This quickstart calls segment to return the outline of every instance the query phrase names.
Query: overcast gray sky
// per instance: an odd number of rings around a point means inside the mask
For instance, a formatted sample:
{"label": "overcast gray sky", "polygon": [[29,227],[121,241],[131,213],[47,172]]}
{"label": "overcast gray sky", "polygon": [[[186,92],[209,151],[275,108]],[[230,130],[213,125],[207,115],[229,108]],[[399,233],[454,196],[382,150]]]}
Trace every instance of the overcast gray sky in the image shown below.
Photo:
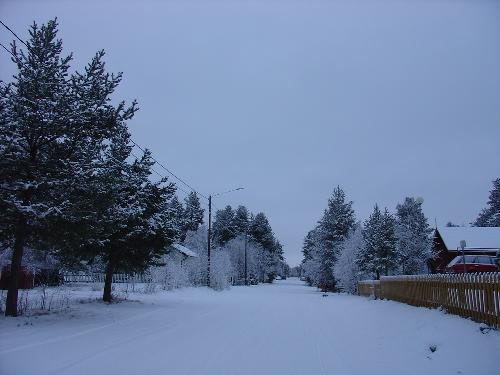
{"label": "overcast gray sky", "polygon": [[[347,1],[288,0],[178,1],[44,1],[0,0],[0,18],[27,39],[27,26],[34,20],[41,23],[57,15],[66,52],[74,51],[75,66],[82,67],[98,49],[106,49],[109,70],[125,72],[118,98],[138,99],[141,109],[130,124],[134,139],[153,150],[154,156],[205,194],[242,186],[247,189],[215,199],[216,206],[246,204],[253,212],[264,211],[285,248],[285,255],[291,266],[300,263],[302,238],[320,217],[334,186],[341,185],[353,202],[357,218],[364,221],[376,203],[392,210],[406,196],[423,196],[424,208],[431,224],[444,225],[448,220],[467,225],[485,205],[492,180],[500,175],[500,1],[371,0]],[[14,69],[4,52],[0,58],[0,79],[8,80]],[[11,36],[4,30],[0,32],[1,43],[10,42]]]}

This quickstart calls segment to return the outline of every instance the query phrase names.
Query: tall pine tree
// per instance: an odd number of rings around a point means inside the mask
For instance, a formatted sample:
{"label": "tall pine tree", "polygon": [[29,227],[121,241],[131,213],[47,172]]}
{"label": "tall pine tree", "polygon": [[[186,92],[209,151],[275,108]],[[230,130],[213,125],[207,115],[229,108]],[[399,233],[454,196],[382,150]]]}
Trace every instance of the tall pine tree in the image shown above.
{"label": "tall pine tree", "polygon": [[236,209],[233,222],[233,226],[237,232],[237,233],[241,234],[245,234],[247,232],[250,221],[248,209],[244,206],[241,205]]}
{"label": "tall pine tree", "polygon": [[363,233],[364,244],[357,255],[356,262],[361,271],[375,275],[378,280],[381,275],[388,275],[390,271],[395,270],[397,262],[395,224],[395,220],[386,208],[382,213],[376,204],[373,212],[365,223]]}
{"label": "tall pine tree", "polygon": [[26,51],[19,50],[14,41],[11,46],[12,58],[18,70],[13,83],[2,89],[0,104],[1,110],[0,127],[0,179],[2,183],[0,191],[0,240],[5,248],[12,248],[11,275],[6,304],[6,315],[17,316],[18,277],[25,247],[36,249],[57,248],[61,237],[51,235],[61,227],[54,227],[53,223],[67,216],[73,202],[68,199],[71,186],[79,184],[92,167],[93,161],[101,149],[102,144],[115,124],[108,119],[115,117],[125,118],[135,112],[135,105],[125,109],[123,102],[111,112],[109,104],[110,96],[121,80],[121,75],[110,75],[105,72],[102,60],[104,53],[100,51],[82,73],[69,74],[71,55],[62,57],[62,41],[57,38],[57,22],[53,20],[39,27],[35,22],[31,27]]}
{"label": "tall pine tree", "polygon": [[396,206],[396,232],[398,240],[397,244],[398,260],[401,274],[418,274],[424,272],[426,267],[427,262],[432,256],[430,234],[432,231],[424,214],[422,208],[423,200],[412,198],[407,197],[403,203]]}
{"label": "tall pine tree", "polygon": [[216,212],[215,219],[212,226],[212,234],[214,243],[218,246],[223,246],[230,240],[236,237],[236,231],[233,225],[234,221],[234,212],[232,208],[228,204],[223,210],[219,210]]}
{"label": "tall pine tree", "polygon": [[129,143],[130,136],[123,122],[102,156],[100,168],[96,168],[95,172],[87,177],[85,187],[76,192],[79,199],[73,216],[78,218],[74,224],[74,229],[67,236],[67,241],[62,253],[64,258],[89,263],[96,262],[103,265],[105,273],[105,282],[102,300],[108,302],[112,300],[112,280],[115,273],[131,273],[144,271],[148,266],[158,264],[167,247],[178,239],[181,229],[178,224],[178,214],[173,207],[172,202],[175,198],[175,186],[163,180],[156,183],[150,182],[151,167],[154,163],[148,150],[140,160],[130,161],[131,147]]}
{"label": "tall pine tree", "polygon": [[352,208],[352,201],[346,201],[346,197],[344,191],[338,186],[334,190],[328,202],[328,206],[318,224],[318,234],[320,243],[319,247],[320,251],[319,255],[320,271],[319,283],[325,288],[335,290],[335,281],[333,273],[333,268],[338,256],[339,246],[347,237],[355,223],[354,212]]}
{"label": "tall pine tree", "polygon": [[198,195],[194,192],[190,192],[188,196],[185,198],[184,219],[185,231],[198,231],[199,226],[203,224],[204,211],[201,207],[200,201]]}
{"label": "tall pine tree", "polygon": [[264,254],[262,273],[262,279],[266,282],[272,282],[276,276],[277,258],[276,253],[277,249],[274,234],[270,224],[265,214],[261,212],[254,217],[249,226],[248,232],[251,241],[260,245],[264,249]]}
{"label": "tall pine tree", "polygon": [[173,212],[173,217],[174,221],[173,225],[177,228],[179,235],[179,241],[184,242],[187,231],[187,227],[185,219],[186,219],[185,210],[182,204],[178,199],[177,195],[174,195],[168,204],[168,207],[171,212]]}
{"label": "tall pine tree", "polygon": [[500,227],[500,178],[498,178],[493,181],[493,187],[490,192],[489,199],[487,203],[487,207],[482,210],[478,217],[473,224],[474,226],[483,227]]}

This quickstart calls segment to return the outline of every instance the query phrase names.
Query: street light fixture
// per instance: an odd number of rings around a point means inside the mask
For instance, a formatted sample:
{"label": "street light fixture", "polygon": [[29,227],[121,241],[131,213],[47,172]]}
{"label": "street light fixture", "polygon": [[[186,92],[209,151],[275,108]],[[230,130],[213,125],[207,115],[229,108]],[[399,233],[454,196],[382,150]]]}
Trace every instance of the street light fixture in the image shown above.
{"label": "street light fixture", "polygon": [[464,269],[464,274],[467,273],[466,267],[465,252],[466,242],[465,240],[461,240],[460,243],[460,247],[462,250],[463,261]]}
{"label": "street light fixture", "polygon": [[245,187],[239,187],[234,189],[219,193],[214,194],[210,194],[208,198],[209,203],[208,204],[209,209],[208,226],[207,250],[208,257],[207,268],[207,286],[210,287],[210,276],[211,268],[210,270],[211,254],[211,224],[212,202],[212,197],[220,196],[221,195],[232,192],[245,189],[243,188]]}
{"label": "street light fixture", "polygon": [[224,192],[213,194],[210,195],[209,198],[212,197],[220,196],[221,195],[232,192],[240,190],[242,190],[245,188],[243,187],[237,187],[239,188],[232,189]]}

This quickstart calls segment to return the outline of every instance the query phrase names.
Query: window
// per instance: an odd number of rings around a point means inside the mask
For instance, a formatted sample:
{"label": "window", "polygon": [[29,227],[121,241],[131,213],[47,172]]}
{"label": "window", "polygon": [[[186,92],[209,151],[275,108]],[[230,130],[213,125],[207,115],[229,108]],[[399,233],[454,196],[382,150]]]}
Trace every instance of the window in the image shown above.
{"label": "window", "polygon": [[477,256],[476,263],[485,264],[492,264],[492,257],[486,256],[482,255],[484,256]]}

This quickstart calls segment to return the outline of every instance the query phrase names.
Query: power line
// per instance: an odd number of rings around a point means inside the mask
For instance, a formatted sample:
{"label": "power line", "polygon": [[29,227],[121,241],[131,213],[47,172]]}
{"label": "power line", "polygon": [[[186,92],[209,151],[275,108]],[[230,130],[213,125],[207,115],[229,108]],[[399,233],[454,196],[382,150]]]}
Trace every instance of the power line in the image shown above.
{"label": "power line", "polygon": [[[205,195],[199,192],[184,180],[182,179],[160,162],[151,154],[151,159],[163,169],[181,183],[187,187],[196,194],[208,201],[208,197]],[[8,26],[0,20],[0,23],[18,40],[27,47],[30,52],[32,52],[28,44],[23,40]],[[18,61],[23,65],[25,65],[23,62],[19,61],[18,57],[2,44],[0,44],[6,52],[7,52],[11,55]],[[147,151],[136,142],[132,139],[129,140],[144,153]],[[187,194],[190,193],[178,186],[177,188]],[[163,176],[156,171],[152,169],[154,172],[163,178],[166,176]],[[47,84],[53,84],[52,82]]]}
{"label": "power line", "polygon": [[[196,194],[201,197],[208,201],[209,199],[206,195],[202,194],[185,181],[178,176],[168,168],[157,160],[151,153],[150,158],[157,164],[169,174]],[[31,52],[32,52],[30,46],[23,40],[9,27],[5,23],[0,20],[0,24],[5,28]],[[0,42],[0,46],[8,53],[19,63],[24,66],[27,65],[19,59],[16,55],[1,43]],[[226,225],[221,226],[230,231],[233,235],[237,236],[243,233],[235,232],[233,229]],[[147,151],[136,142],[130,138],[131,143],[138,148],[144,153]],[[183,192],[188,196],[190,192],[176,185],[176,189],[177,189]],[[153,168],[151,168],[152,171],[162,178],[166,178],[167,177],[161,174]],[[258,242],[256,238],[247,233],[244,233],[247,237],[254,240]],[[37,82],[40,84],[53,85],[57,83]],[[131,153],[135,159],[140,160],[132,151]],[[213,205],[216,210],[221,210],[214,203]]]}
{"label": "power line", "polygon": [[[202,194],[197,191],[171,171],[162,164],[155,158],[151,156],[152,160],[157,164],[164,169],[171,175],[194,192],[200,196],[208,200],[208,198]],[[24,63],[20,61],[16,55],[1,43],[0,42],[0,46],[7,52],[17,60],[20,64],[25,65]],[[0,20],[0,23],[16,36],[23,44],[27,46],[27,44],[23,41],[7,26]],[[143,152],[145,152],[145,150],[135,142],[132,139],[131,142]],[[177,189],[184,192],[187,196],[190,193],[178,186],[177,185]],[[166,177],[160,174],[155,170],[153,168],[152,170],[161,177],[164,178]],[[55,84],[51,83],[38,82],[43,84]]]}
{"label": "power line", "polygon": [[[208,201],[209,198],[195,189],[189,184],[174,173],[168,168],[157,160],[151,153],[150,158],[157,164],[168,173],[181,183],[187,187],[193,192]],[[13,30],[0,20],[0,22],[9,32],[13,34],[15,38],[21,42],[32,53],[31,49],[28,44],[17,35]],[[0,42],[0,46],[14,58],[18,62],[22,65],[25,65],[15,54],[2,44]],[[138,148],[144,153],[147,151],[136,142],[130,138],[131,143]],[[227,229],[236,236],[242,233],[235,232],[232,228],[225,225],[222,227]],[[158,172],[153,168],[150,169],[162,178],[167,178]],[[177,185],[177,189],[181,190],[186,194],[190,193]],[[131,153],[135,159],[139,161],[139,159],[132,151]],[[246,234],[247,236],[255,240],[255,238],[247,233]],[[215,205],[214,206],[218,211],[219,209]],[[44,83],[47,84],[55,84],[53,83]],[[111,158],[117,161],[112,156]]]}
{"label": "power line", "polygon": [[[161,178],[163,179],[168,178],[157,171],[153,168],[150,168],[152,172],[153,171],[156,174]],[[189,195],[190,192],[176,185],[176,189],[181,191],[185,193],[187,195]],[[136,155],[131,151],[131,153],[136,160],[139,161],[139,157]]]}
{"label": "power line", "polygon": [[10,50],[1,43],[0,42],[0,46],[11,55],[14,57],[16,57]]}
{"label": "power line", "polygon": [[[200,193],[190,185],[166,167],[155,158],[151,154],[151,159],[163,169],[167,171],[170,175],[189,188],[189,189],[205,199],[208,200],[206,196]],[[25,66],[25,64],[19,60],[17,56],[15,55],[2,44],[0,42],[0,46],[7,52],[15,58],[20,64]],[[143,152],[146,150],[131,139],[131,142]],[[186,194],[189,194],[189,192],[177,186],[178,189]],[[55,83],[37,82],[40,84],[54,85]],[[0,82],[6,86],[8,85],[3,82]],[[163,178],[166,176],[159,175]],[[158,174],[155,170],[154,172]]]}
{"label": "power line", "polygon": [[[169,169],[166,167],[155,158],[151,154],[151,159],[163,169],[180,182],[198,195],[202,197],[208,201],[208,197],[200,193],[184,180],[179,177]],[[31,51],[29,45],[23,40],[8,26],[0,20],[0,23],[18,40],[23,44]],[[146,152],[144,148],[139,145],[134,141],[131,138],[130,141],[144,153]],[[18,60],[17,56],[16,56],[2,44],[1,46],[10,54],[17,60]],[[181,189],[180,190],[185,192],[185,190]]]}
{"label": "power line", "polygon": [[[190,185],[182,179],[175,174],[161,163],[155,158],[151,155],[151,159],[172,176],[178,180],[180,182],[186,186],[192,191],[194,192],[208,201],[208,197],[200,193]],[[134,140],[130,139],[130,141],[144,153],[146,152],[146,150],[135,142]]]}
{"label": "power line", "polygon": [[9,27],[3,22],[0,19],[0,22],[9,32],[13,34],[16,39],[17,39],[28,48],[29,51],[30,49],[30,48],[28,44],[23,40]]}

